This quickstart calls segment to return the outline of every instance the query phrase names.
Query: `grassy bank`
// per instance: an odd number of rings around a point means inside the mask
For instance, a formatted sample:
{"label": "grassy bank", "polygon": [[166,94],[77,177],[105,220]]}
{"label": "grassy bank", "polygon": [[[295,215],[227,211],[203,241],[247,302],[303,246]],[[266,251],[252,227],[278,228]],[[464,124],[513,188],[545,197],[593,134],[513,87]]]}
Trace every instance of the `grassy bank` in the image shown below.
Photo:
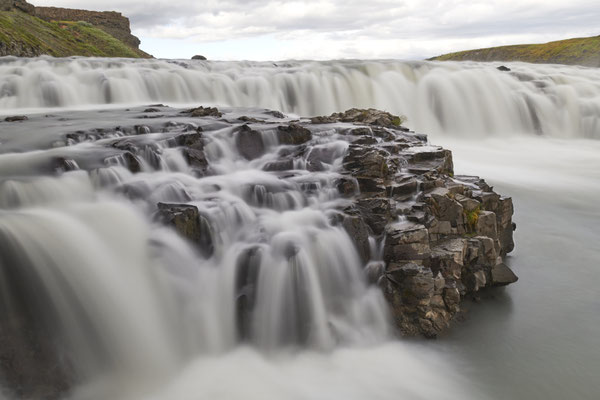
{"label": "grassy bank", "polygon": [[121,57],[142,58],[151,57],[143,51],[131,47],[110,35],[86,22],[73,22],[69,21],[47,22],[36,17],[19,11],[0,12],[0,55],[35,56],[45,54],[57,57],[78,56]]}
{"label": "grassy bank", "polygon": [[574,65],[580,65],[592,67],[600,67],[600,36],[584,38],[578,38],[556,41],[543,44],[516,45],[488,48],[451,53],[432,58],[431,60],[448,61],[520,61],[534,63],[548,63]]}

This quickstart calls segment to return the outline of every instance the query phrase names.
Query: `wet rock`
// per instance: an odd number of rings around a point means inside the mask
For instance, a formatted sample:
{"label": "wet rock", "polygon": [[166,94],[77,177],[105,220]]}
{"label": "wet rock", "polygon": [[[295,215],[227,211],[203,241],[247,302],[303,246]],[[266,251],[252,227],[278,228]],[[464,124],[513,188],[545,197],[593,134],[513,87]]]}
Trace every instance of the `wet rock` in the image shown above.
{"label": "wet rock", "polygon": [[212,231],[209,220],[201,214],[196,206],[184,204],[178,204],[158,203],[158,217],[164,223],[171,226],[182,236],[194,243],[199,251],[206,257],[210,257],[214,251],[214,247],[212,235]]}
{"label": "wet rock", "polygon": [[286,158],[288,159],[284,159],[271,162],[267,163],[263,168],[263,170],[268,171],[286,171],[294,169],[294,163],[293,158]]}
{"label": "wet rock", "polygon": [[352,123],[356,123],[366,125],[375,125],[383,127],[399,128],[401,126],[405,119],[404,117],[390,114],[390,113],[374,109],[358,109],[354,108],[341,113],[335,113],[328,116],[322,116],[311,118],[311,122],[314,124],[320,124],[341,122]]}
{"label": "wet rock", "polygon": [[351,216],[346,214],[343,218],[342,225],[347,232],[354,243],[363,263],[365,263],[369,260],[370,254],[369,241],[369,237],[371,233],[370,229],[363,219],[360,215]]}
{"label": "wet rock", "polygon": [[298,124],[291,123],[290,125],[277,127],[277,137],[280,144],[289,145],[298,145],[310,141],[312,138],[312,132]]}
{"label": "wet rock", "polygon": [[284,114],[278,111],[272,110],[268,110],[270,111],[266,111],[265,114],[272,116],[279,119],[284,119],[286,118]]}
{"label": "wet rock", "polygon": [[511,71],[511,69],[503,65],[498,67],[497,66],[497,70],[505,72],[507,72]]}
{"label": "wet rock", "polygon": [[238,128],[235,134],[236,136],[236,143],[238,150],[242,156],[248,160],[252,160],[262,156],[265,151],[265,146],[261,132],[252,129],[246,124]]}
{"label": "wet rock", "polygon": [[504,286],[518,281],[518,277],[514,273],[507,265],[503,263],[499,263],[492,268],[491,272],[492,284],[495,286]]}
{"label": "wet rock", "polygon": [[19,122],[28,120],[28,117],[23,115],[19,115],[15,116],[9,116],[4,119],[7,122]]}
{"label": "wet rock", "polygon": [[221,117],[222,113],[215,107],[207,107],[199,106],[201,107],[194,108],[187,110],[183,111],[182,113],[188,114],[192,117]]}
{"label": "wet rock", "polygon": [[205,56],[201,55],[194,55],[192,58],[192,60],[200,60],[205,61],[208,59]]}

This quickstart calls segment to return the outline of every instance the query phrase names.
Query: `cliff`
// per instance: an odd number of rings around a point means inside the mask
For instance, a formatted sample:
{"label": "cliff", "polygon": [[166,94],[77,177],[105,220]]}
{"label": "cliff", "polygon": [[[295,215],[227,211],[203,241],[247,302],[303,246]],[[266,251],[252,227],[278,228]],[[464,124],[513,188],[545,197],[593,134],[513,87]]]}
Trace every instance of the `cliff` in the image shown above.
{"label": "cliff", "polygon": [[0,56],[12,55],[24,57],[32,57],[46,54],[57,57],[76,56],[126,57],[137,58],[147,58],[152,57],[139,49],[140,40],[131,34],[129,19],[116,12],[100,12],[50,7],[36,7],[22,0],[0,0]]}
{"label": "cliff", "polygon": [[517,61],[533,63],[541,63],[575,65],[579,65],[591,67],[600,67],[600,36],[568,39],[540,44],[513,45],[472,50],[451,53],[431,58],[430,60],[443,61]]}
{"label": "cliff", "polygon": [[112,11],[99,12],[74,9],[69,9],[53,7],[35,7],[35,16],[46,21],[84,21],[89,23],[118,39],[133,48],[139,49],[140,40],[131,34],[129,19],[125,17],[120,13]]}

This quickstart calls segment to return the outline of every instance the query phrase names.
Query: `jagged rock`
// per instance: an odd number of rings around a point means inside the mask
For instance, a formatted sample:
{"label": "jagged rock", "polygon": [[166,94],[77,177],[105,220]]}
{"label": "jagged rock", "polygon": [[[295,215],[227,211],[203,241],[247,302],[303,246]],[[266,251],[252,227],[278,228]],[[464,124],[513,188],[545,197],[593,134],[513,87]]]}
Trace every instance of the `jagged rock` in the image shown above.
{"label": "jagged rock", "polygon": [[425,136],[390,128],[389,123],[377,120],[378,113],[361,113],[356,109],[326,117],[312,118],[313,123],[349,122],[367,125],[345,130],[351,143],[343,160],[343,172],[349,176],[338,184],[338,190],[348,198],[354,191],[353,181],[358,184],[359,193],[354,201],[355,209],[376,236],[384,238],[384,258],[387,281],[383,288],[400,331],[404,334],[434,337],[448,327],[451,320],[460,310],[461,299],[488,287],[511,281],[510,276],[498,262],[513,249],[512,199],[500,197],[482,178],[468,176],[453,176],[452,153],[440,147],[429,146]]}
{"label": "jagged rock", "polygon": [[405,118],[400,116],[396,116],[386,112],[374,109],[358,109],[354,108],[341,113],[334,113],[327,117],[317,117],[311,118],[311,122],[315,124],[320,124],[342,122],[363,124],[364,125],[373,125],[394,128],[400,128]]}
{"label": "jagged rock", "polygon": [[391,262],[412,261],[429,259],[431,256],[431,249],[429,243],[428,230],[422,225],[400,222],[387,225],[386,230],[386,237],[384,251],[384,260]]}
{"label": "jagged rock", "polygon": [[199,107],[190,109],[182,112],[188,114],[192,117],[206,117],[210,116],[215,117],[222,117],[223,114],[215,107],[205,107],[201,106]]}
{"label": "jagged rock", "polygon": [[265,145],[262,136],[262,134],[258,131],[253,130],[246,124],[238,128],[236,134],[236,144],[239,151],[242,156],[247,159],[250,160],[257,158],[263,155],[265,151]]}

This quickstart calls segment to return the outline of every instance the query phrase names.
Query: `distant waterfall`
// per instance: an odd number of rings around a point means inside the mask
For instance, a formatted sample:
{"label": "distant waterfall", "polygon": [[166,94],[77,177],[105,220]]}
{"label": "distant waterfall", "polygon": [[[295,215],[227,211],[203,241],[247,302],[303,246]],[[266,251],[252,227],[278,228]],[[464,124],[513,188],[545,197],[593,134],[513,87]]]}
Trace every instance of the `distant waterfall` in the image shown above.
{"label": "distant waterfall", "polygon": [[92,59],[86,58],[55,59],[51,58],[23,59],[0,57],[0,112],[8,113],[22,109],[45,109],[51,107],[79,107],[88,108],[108,104],[147,104],[160,102],[170,104],[207,104],[242,107],[263,107],[303,116],[323,115],[353,107],[372,107],[406,115],[409,126],[425,133],[470,136],[499,135],[543,135],[566,138],[571,137],[600,138],[600,70],[580,67],[510,63],[511,72],[500,72],[495,67],[500,64],[378,61],[276,62],[202,62],[167,60]]}

